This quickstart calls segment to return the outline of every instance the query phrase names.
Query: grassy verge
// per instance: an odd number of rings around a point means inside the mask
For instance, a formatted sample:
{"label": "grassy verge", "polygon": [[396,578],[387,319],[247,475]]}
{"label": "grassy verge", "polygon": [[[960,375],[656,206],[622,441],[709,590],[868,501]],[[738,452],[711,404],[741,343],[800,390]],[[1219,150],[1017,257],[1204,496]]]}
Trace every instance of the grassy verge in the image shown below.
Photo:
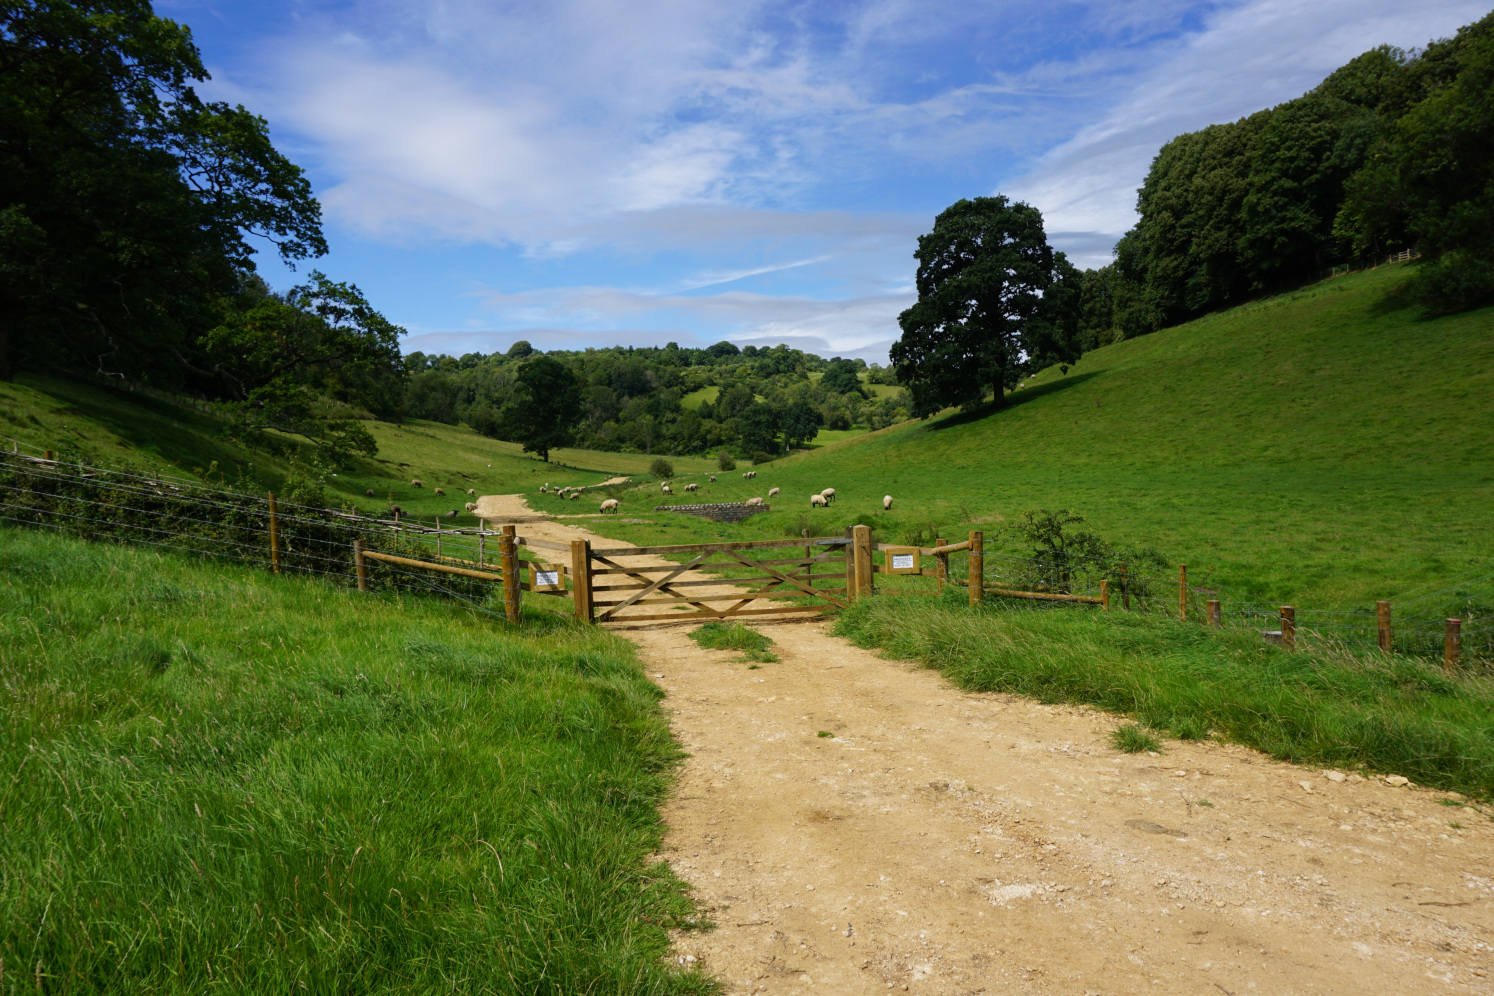
{"label": "grassy verge", "polygon": [[1289,652],[1262,643],[1258,634],[1226,631],[1216,634],[1193,625],[1152,617],[1078,609],[985,608],[974,611],[951,600],[870,598],[857,603],[840,618],[837,631],[860,644],[937,668],[965,689],[1023,694],[1045,702],[1086,703],[1133,717],[1159,733],[1193,740],[1211,735],[1252,746],[1285,761],[1403,774],[1420,783],[1494,799],[1494,685],[1484,673],[1449,678],[1436,667],[1411,659],[1375,655],[1360,657],[1313,649]]}
{"label": "grassy verge", "polygon": [[740,622],[727,623],[712,621],[701,626],[688,635],[703,648],[741,651],[743,655],[742,660],[763,663],[775,663],[780,659],[770,650],[774,642],[762,633]]}
{"label": "grassy verge", "polygon": [[662,834],[656,807],[678,752],[629,644],[537,611],[516,632],[421,598],[358,595],[320,584],[149,552],[0,530],[0,767],[0,955],[8,975],[42,991],[139,992],[244,992],[699,993],[710,988],[704,976],[667,969],[668,927],[690,922],[692,905],[663,865],[647,863]]}

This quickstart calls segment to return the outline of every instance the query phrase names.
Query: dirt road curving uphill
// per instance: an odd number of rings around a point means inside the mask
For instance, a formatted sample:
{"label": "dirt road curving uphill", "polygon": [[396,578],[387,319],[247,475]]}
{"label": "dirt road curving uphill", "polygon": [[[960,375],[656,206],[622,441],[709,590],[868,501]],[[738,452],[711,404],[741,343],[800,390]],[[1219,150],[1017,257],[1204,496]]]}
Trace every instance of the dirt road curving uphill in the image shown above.
{"label": "dirt road curving uphill", "polygon": [[[1279,763],[1240,747],[1172,742],[1161,756],[1120,754],[1106,745],[1117,718],[1089,710],[1040,705],[1018,697],[962,693],[935,673],[854,648],[818,623],[761,624],[783,660],[755,669],[689,641],[686,627],[630,631],[651,676],[665,689],[674,730],[691,754],[668,812],[668,859],[711,912],[718,929],[678,936],[677,958],[698,960],[733,993],[1040,993],[1047,994],[1486,993],[1494,990],[1494,822],[1470,808],[1442,805],[1448,794],[1346,778]],[[558,540],[588,534],[573,525],[550,522],[526,525],[523,532]]]}

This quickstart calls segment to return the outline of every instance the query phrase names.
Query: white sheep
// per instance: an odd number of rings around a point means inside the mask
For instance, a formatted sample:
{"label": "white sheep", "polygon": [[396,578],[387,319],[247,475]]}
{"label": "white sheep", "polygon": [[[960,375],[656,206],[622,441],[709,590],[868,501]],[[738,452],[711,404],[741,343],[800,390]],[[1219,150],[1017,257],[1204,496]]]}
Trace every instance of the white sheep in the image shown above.
{"label": "white sheep", "polygon": [[619,501],[616,499],[607,499],[600,504],[600,512],[604,514],[617,511],[619,506]]}
{"label": "white sheep", "polygon": [[750,472],[743,472],[742,476],[744,480],[745,479],[749,479],[750,477]]}
{"label": "white sheep", "polygon": [[717,480],[716,479],[715,475],[710,475],[709,478],[709,482],[713,483]]}
{"label": "white sheep", "polygon": [[441,488],[437,487],[433,489],[433,494],[437,496],[445,496],[446,492]]}
{"label": "white sheep", "polygon": [[662,485],[662,492],[665,494],[673,494],[671,489],[670,484],[666,483]]}
{"label": "white sheep", "polygon": [[466,495],[475,497],[475,489],[467,489]]}
{"label": "white sheep", "polygon": [[412,487],[422,487],[423,485],[421,479],[412,479],[411,484]]}
{"label": "white sheep", "polygon": [[884,495],[883,502],[884,510],[890,510],[893,503],[893,498],[889,495]]}
{"label": "white sheep", "polygon": [[475,512],[478,507],[476,503],[472,502],[465,503],[465,510],[469,513]]}
{"label": "white sheep", "polygon": [[449,519],[454,518],[458,515],[457,509],[453,509],[446,513],[445,517]]}
{"label": "white sheep", "polygon": [[811,507],[828,506],[828,501],[821,495],[815,494],[810,497]]}
{"label": "white sheep", "polygon": [[578,489],[569,496],[571,500],[578,500],[582,495],[581,489]]}
{"label": "white sheep", "polygon": [[756,496],[749,499],[744,504],[751,505],[761,505],[763,501],[762,496]]}
{"label": "white sheep", "polygon": [[833,502],[836,492],[834,488],[827,488],[820,492],[822,497],[826,498],[827,502]]}
{"label": "white sheep", "polygon": [[771,498],[777,496],[780,492],[780,487],[774,487],[769,489],[768,493],[768,497]]}
{"label": "white sheep", "polygon": [[754,480],[758,472],[754,470],[754,471],[749,472],[749,478]]}
{"label": "white sheep", "polygon": [[691,492],[696,490],[700,487],[698,483],[693,482],[686,485],[684,491]]}

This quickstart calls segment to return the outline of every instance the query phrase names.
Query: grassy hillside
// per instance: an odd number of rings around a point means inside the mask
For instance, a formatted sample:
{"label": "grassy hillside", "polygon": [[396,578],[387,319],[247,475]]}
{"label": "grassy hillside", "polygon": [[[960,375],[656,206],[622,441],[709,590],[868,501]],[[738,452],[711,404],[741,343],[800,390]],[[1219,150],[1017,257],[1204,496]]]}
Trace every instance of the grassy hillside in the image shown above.
{"label": "grassy hillside", "polygon": [[692,915],[679,883],[650,858],[662,835],[656,808],[677,750],[629,643],[536,611],[520,633],[418,597],[369,596],[264,572],[31,532],[0,530],[0,664],[7,691],[0,703],[0,761],[7,773],[0,804],[0,963],[37,992],[378,992],[707,992],[704,977],[667,970],[668,929]]}
{"label": "grassy hillside", "polygon": [[[859,516],[880,524],[887,541],[931,522],[950,537],[979,526],[991,532],[1029,508],[1070,508],[1088,516],[1089,526],[1109,540],[1157,547],[1170,561],[1190,563],[1190,572],[1264,597],[1329,602],[1383,598],[1488,563],[1494,544],[1494,308],[1425,322],[1397,295],[1409,272],[1404,266],[1356,274],[1095,351],[1063,375],[1056,367],[1034,378],[1001,410],[939,418],[872,433],[769,465],[750,484],[734,474],[710,488],[709,500],[727,500],[784,488],[772,511],[736,528],[694,525],[699,534],[782,534],[806,519],[817,534],[836,530]],[[833,485],[841,500],[832,510],[810,512],[807,495]],[[880,499],[891,493],[895,508],[884,516]],[[649,526],[627,526],[639,538],[651,535]]]}
{"label": "grassy hillside", "polygon": [[[268,488],[278,488],[290,467],[287,460],[254,453],[224,438],[220,422],[208,414],[153,397],[55,378],[23,375],[16,383],[0,383],[0,437],[40,449],[54,449],[109,465],[128,463],[216,480],[248,474]],[[613,476],[646,475],[650,456],[564,449],[553,451],[548,465],[518,446],[479,435],[464,426],[412,420],[402,424],[366,423],[380,445],[377,460],[359,460],[353,469],[325,478],[328,492],[365,509],[383,508],[391,499],[412,515],[433,516],[464,504],[469,487],[484,495],[538,490],[541,485],[593,485]],[[715,466],[715,460],[670,458],[680,473],[699,472]],[[286,437],[286,442],[299,446],[304,461],[315,459],[316,447]],[[436,486],[449,492],[444,500],[432,494]],[[423,481],[420,489],[409,485],[414,478]]]}

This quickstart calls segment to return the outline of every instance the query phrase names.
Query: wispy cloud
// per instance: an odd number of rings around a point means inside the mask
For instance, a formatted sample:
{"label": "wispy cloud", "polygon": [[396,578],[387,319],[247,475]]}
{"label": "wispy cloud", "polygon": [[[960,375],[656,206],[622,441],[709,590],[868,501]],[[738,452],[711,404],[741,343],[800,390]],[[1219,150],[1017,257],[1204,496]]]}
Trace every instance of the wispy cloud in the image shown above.
{"label": "wispy cloud", "polygon": [[[414,328],[483,328],[500,337],[518,329],[572,330],[580,342],[598,334],[822,340],[830,350],[871,349],[896,337],[896,314],[907,305],[915,242],[936,212],[958,197],[1000,190],[1041,206],[1055,241],[1082,264],[1104,263],[1116,238],[1131,224],[1134,193],[1159,145],[1179,132],[1230,119],[1301,93],[1346,59],[1380,43],[1418,45],[1484,13],[1467,0],[1063,0],[1059,2],[863,0],[842,3],[556,0],[527,6],[470,0],[303,0],[284,23],[255,25],[244,56],[218,70],[220,91],[261,109],[314,175],[336,238],[357,243],[360,264],[400,275],[414,256],[464,246],[479,273],[398,302]],[[349,273],[377,295],[380,273]]]}

